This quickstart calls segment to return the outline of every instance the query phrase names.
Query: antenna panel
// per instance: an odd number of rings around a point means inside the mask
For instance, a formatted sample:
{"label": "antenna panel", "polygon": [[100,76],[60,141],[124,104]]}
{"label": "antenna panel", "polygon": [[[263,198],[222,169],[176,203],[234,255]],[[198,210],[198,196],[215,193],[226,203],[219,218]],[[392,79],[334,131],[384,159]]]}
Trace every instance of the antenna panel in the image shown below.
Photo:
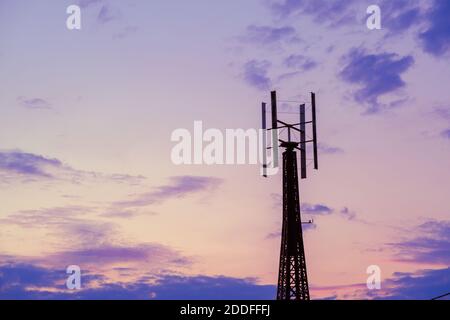
{"label": "antenna panel", "polygon": [[303,179],[307,178],[306,154],[306,131],[305,108],[305,104],[301,104],[303,105],[300,105],[300,144],[301,172],[301,179]]}
{"label": "antenna panel", "polygon": [[272,126],[271,130],[272,134],[272,157],[273,167],[278,167],[278,132],[277,127],[278,129],[277,112],[277,106],[276,91],[272,91],[271,94],[271,98]]}
{"label": "antenna panel", "polygon": [[312,114],[312,123],[313,139],[313,143],[314,163],[314,169],[318,170],[318,157],[317,138],[317,125],[316,112],[316,108],[315,93],[311,93]]}
{"label": "antenna panel", "polygon": [[267,139],[266,135],[267,131],[266,116],[266,104],[264,101],[262,104],[262,167],[263,165],[262,172],[263,177],[267,177]]}

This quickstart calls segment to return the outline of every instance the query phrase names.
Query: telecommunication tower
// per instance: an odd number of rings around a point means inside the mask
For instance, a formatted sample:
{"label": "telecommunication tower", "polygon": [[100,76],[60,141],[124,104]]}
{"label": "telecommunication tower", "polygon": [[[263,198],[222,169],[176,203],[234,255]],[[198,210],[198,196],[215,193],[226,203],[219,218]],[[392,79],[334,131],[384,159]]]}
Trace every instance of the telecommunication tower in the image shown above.
{"label": "telecommunication tower", "polygon": [[[268,129],[266,123],[266,103],[262,103],[262,122],[264,142],[267,130],[272,133],[272,142],[285,150],[282,155],[283,173],[282,181],[283,187],[283,202],[282,225],[277,296],[277,300],[306,300],[310,299],[304,247],[300,206],[297,160],[297,149],[300,153],[300,171],[301,179],[307,179],[307,152],[306,148],[307,144],[312,143],[314,169],[318,170],[317,137],[316,106],[315,93],[311,93],[311,120],[306,121],[306,104],[299,104],[299,123],[288,123],[278,119],[276,91],[271,91],[271,115],[272,125]],[[278,156],[277,148],[264,146],[268,149],[272,149],[273,162],[277,163],[276,157]],[[281,139],[279,133],[280,129],[287,129],[287,139]],[[268,177],[264,170],[267,170],[266,155],[263,159],[263,176]],[[311,128],[312,138],[307,141],[307,127]],[[294,139],[294,133],[298,133],[299,139]]]}

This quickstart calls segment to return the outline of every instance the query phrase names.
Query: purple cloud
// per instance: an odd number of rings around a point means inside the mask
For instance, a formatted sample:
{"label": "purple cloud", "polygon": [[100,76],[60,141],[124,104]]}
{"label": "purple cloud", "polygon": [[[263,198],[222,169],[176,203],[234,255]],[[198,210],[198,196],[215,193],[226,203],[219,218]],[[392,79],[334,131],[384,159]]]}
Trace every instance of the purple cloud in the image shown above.
{"label": "purple cloud", "polygon": [[344,153],[344,150],[341,148],[328,145],[323,143],[319,143],[318,147],[318,151],[322,154],[340,154]]}
{"label": "purple cloud", "polygon": [[29,227],[49,225],[59,228],[63,227],[63,224],[73,224],[79,216],[82,216],[91,211],[91,209],[87,207],[77,206],[68,206],[66,207],[59,207],[31,210],[23,210],[12,213],[1,219],[2,224],[12,224],[24,227]]}
{"label": "purple cloud", "polygon": [[97,221],[85,218],[86,214],[94,212],[95,208],[79,206],[69,206],[65,207],[60,207],[18,211],[10,214],[5,217],[0,219],[0,223],[4,226],[13,225],[25,228],[46,230],[48,237],[57,237],[61,243],[71,247],[93,246],[110,241],[116,232],[115,225],[109,222]]}
{"label": "purple cloud", "polygon": [[103,2],[105,0],[78,0],[78,5],[82,8],[86,8],[93,5],[98,4]]}
{"label": "purple cloud", "polygon": [[434,114],[439,117],[445,120],[449,120],[450,122],[450,107],[436,107],[435,109],[434,107],[433,114]]}
{"label": "purple cloud", "polygon": [[388,29],[390,33],[389,35],[398,35],[402,32],[409,29],[422,20],[422,15],[421,8],[418,6],[417,1],[407,0],[398,0],[394,1],[386,0],[381,2],[380,7],[382,11],[382,26]]}
{"label": "purple cloud", "polygon": [[[105,300],[128,299],[139,300],[160,299],[165,300],[169,299],[173,300],[184,299],[191,300],[205,299],[210,300],[229,299],[246,300],[251,299],[268,300],[274,298],[277,288],[273,285],[264,285],[258,284],[256,279],[250,278],[237,278],[222,276],[209,276],[199,275],[195,276],[177,275],[150,275],[129,283],[118,282],[114,283],[106,282],[101,275],[93,274],[83,275],[81,290],[71,291],[66,289],[63,283],[67,276],[63,270],[57,270],[36,266],[32,264],[5,264],[0,266],[0,299],[15,299],[19,300],[26,299],[34,300],[47,299],[67,300],[72,299],[95,300],[100,299]],[[89,285],[97,280],[96,286]],[[154,280],[149,283],[148,278]]]}
{"label": "purple cloud", "polygon": [[270,7],[273,13],[277,16],[283,18],[290,16],[303,14],[312,16],[314,20],[319,23],[323,23],[334,27],[357,22],[356,21],[357,14],[353,11],[355,1],[351,0],[344,1],[336,0],[283,0],[283,1],[270,2]]}
{"label": "purple cloud", "polygon": [[[432,114],[438,117],[443,120],[446,120],[449,124],[450,122],[450,107],[436,107],[432,112]],[[449,128],[440,132],[440,136],[445,139],[450,139],[450,128]]]}
{"label": "purple cloud", "polygon": [[11,264],[4,264],[0,266],[0,299],[5,300],[32,299],[45,299],[48,294],[45,290],[41,296],[35,292],[31,288],[48,287],[50,286],[56,289],[62,289],[63,278],[66,276],[64,270],[51,270],[37,266],[26,264]]}
{"label": "purple cloud", "polygon": [[57,252],[49,255],[44,258],[35,259],[35,261],[41,261],[42,263],[65,266],[68,262],[82,266],[90,266],[103,267],[111,264],[136,262],[141,263],[146,263],[148,268],[161,265],[163,268],[181,266],[187,266],[191,264],[191,259],[182,255],[181,253],[161,244],[155,243],[149,243],[133,245],[98,244],[92,243],[89,247],[85,247],[72,250]]}
{"label": "purple cloud", "polygon": [[43,156],[19,151],[0,151],[0,171],[6,171],[15,173],[21,175],[25,175],[49,178],[53,177],[51,173],[46,172],[46,168],[60,168],[64,165],[57,159],[47,158]]}
{"label": "purple cloud", "polygon": [[125,208],[136,207],[141,207],[161,202],[173,198],[181,198],[191,194],[207,191],[214,191],[224,180],[213,177],[189,176],[177,176],[170,178],[170,184],[157,187],[154,191],[137,196],[135,199],[127,201],[122,201],[114,203],[115,207]]}
{"label": "purple cloud", "polygon": [[428,27],[425,31],[419,34],[419,39],[423,47],[424,51],[429,53],[437,57],[442,56],[450,51],[450,46],[450,2],[446,0],[434,0],[433,4],[430,8],[426,15]]}
{"label": "purple cloud", "polygon": [[279,27],[263,26],[259,26],[251,25],[247,27],[246,34],[240,39],[247,44],[249,42],[264,45],[276,44],[280,44],[283,42],[291,43],[292,42],[298,42],[299,39],[296,34],[296,30],[290,26]]}
{"label": "purple cloud", "polygon": [[387,289],[383,289],[378,294],[377,290],[371,290],[367,292],[368,296],[376,299],[407,300],[429,300],[449,292],[450,284],[450,267],[442,269],[426,270],[420,270],[416,272],[410,272],[406,273],[400,272],[394,273],[392,278],[385,280],[383,286]]}
{"label": "purple cloud", "polygon": [[313,204],[315,205],[305,203],[301,205],[301,212],[306,214],[317,215],[328,215],[332,213],[333,211],[333,209],[325,205],[321,204]]}
{"label": "purple cloud", "polygon": [[213,277],[200,275],[191,277],[183,276],[167,276],[157,281],[158,287],[156,291],[156,299],[206,299],[210,300],[233,299],[241,300],[254,299],[269,300],[274,299],[276,293],[276,289],[275,285],[263,285],[257,284],[257,280],[252,278],[235,278],[223,276],[219,276]]}
{"label": "purple cloud", "polygon": [[110,209],[101,214],[101,216],[111,218],[120,218],[124,219],[131,218],[142,215],[151,216],[157,215],[157,213],[152,211],[142,212],[139,211],[120,208],[116,208],[113,206],[114,207]]}
{"label": "purple cloud", "polygon": [[0,150],[0,176],[3,182],[11,181],[15,182],[49,180],[53,179],[69,181],[76,184],[82,180],[107,180],[118,183],[138,184],[145,178],[142,176],[133,176],[125,174],[112,174],[108,175],[96,172],[79,170],[73,168],[65,164],[60,160],[18,150]]}
{"label": "purple cloud", "polygon": [[399,57],[398,55],[392,53],[370,54],[361,49],[353,49],[344,57],[345,65],[339,76],[345,81],[352,84],[356,84],[363,87],[355,92],[354,97],[357,102],[369,105],[368,113],[378,112],[382,106],[380,104],[378,100],[380,96],[393,92],[405,86],[405,83],[400,76],[409,69],[413,65],[414,61],[412,56]]}
{"label": "purple cloud", "polygon": [[[365,283],[336,286],[331,288],[337,293],[340,289],[347,291],[352,288],[355,290],[351,293],[346,293],[342,295],[336,294],[336,298],[347,299],[355,299],[394,300],[430,300],[449,292],[450,282],[450,268],[446,267],[441,269],[436,269],[420,270],[413,272],[395,272],[391,277],[387,278],[382,281],[382,288],[379,290],[368,290]],[[317,289],[325,289],[320,287]]]}
{"label": "purple cloud", "polygon": [[[330,27],[352,26],[360,24],[364,25],[367,15],[360,19],[360,13],[369,5],[353,0],[344,1],[334,0],[285,0],[281,1],[274,1],[270,2],[270,8],[275,15],[282,18],[299,15],[307,15],[312,17],[316,23],[324,24]],[[385,0],[378,3],[382,11],[383,28],[389,29],[390,35],[397,34],[415,25],[422,18],[421,9],[417,4],[417,1],[407,0],[397,0],[395,1]],[[361,5],[358,12],[357,5]]]}
{"label": "purple cloud", "polygon": [[[42,266],[51,266],[61,268],[71,263],[85,267],[91,267],[97,270],[102,270],[115,263],[121,263],[139,265],[145,264],[147,269],[160,270],[172,267],[185,267],[191,265],[191,259],[183,255],[178,251],[158,243],[144,243],[132,244],[124,243],[117,231],[117,225],[109,222],[88,219],[84,216],[92,211],[84,207],[64,207],[38,210],[25,210],[11,214],[0,220],[1,225],[8,227],[12,225],[24,228],[31,228],[46,231],[47,239],[52,240],[54,236],[58,241],[58,250],[41,257],[10,257],[0,256],[1,260],[12,261],[16,263],[32,263]],[[142,274],[142,270],[136,270],[136,274]]]}
{"label": "purple cloud", "polygon": [[[65,268],[57,269],[51,269],[27,263],[18,263],[10,262],[0,265],[0,299],[12,300],[21,299],[45,299],[50,298],[55,295],[57,296],[61,290],[65,290],[68,297],[71,296],[65,285],[65,280],[67,276]],[[82,280],[84,286],[88,286],[92,283],[103,279],[103,276],[84,273]],[[50,292],[44,290],[40,291],[36,288],[47,288],[50,287],[58,291]]]}
{"label": "purple cloud", "polygon": [[441,133],[441,136],[446,139],[450,139],[450,128],[445,130]]}
{"label": "purple cloud", "polygon": [[[314,230],[317,228],[316,223],[315,225],[312,221],[311,223],[303,223],[302,226],[302,231],[304,232]],[[281,239],[281,231],[276,231],[278,232],[272,232],[266,235],[265,239]]]}
{"label": "purple cloud", "polygon": [[49,109],[51,108],[51,104],[46,100],[41,98],[28,98],[21,96],[17,98],[17,100],[21,106],[22,106],[29,109]]}
{"label": "purple cloud", "polygon": [[[103,0],[78,0],[78,4],[82,9],[92,7],[97,5],[101,5],[100,10],[97,15],[97,22],[104,24],[117,19],[120,17],[121,13],[119,9],[111,6],[107,1]],[[126,36],[129,32],[133,32],[133,30],[129,30],[125,29],[125,31],[119,34],[118,37],[122,37]],[[115,36],[112,37],[115,38]]]}
{"label": "purple cloud", "polygon": [[[319,216],[326,216],[330,215],[334,213],[339,214],[343,218],[360,222],[368,224],[366,222],[356,218],[356,213],[347,207],[343,207],[342,209],[338,210],[324,204],[316,204],[302,203],[300,207],[301,214],[307,214]],[[282,195],[274,193],[271,195],[273,202],[273,207],[278,210],[282,208]],[[304,224],[304,229],[315,229],[315,225],[314,227],[313,224]],[[280,233],[274,233],[273,236],[278,236]],[[269,233],[268,238],[271,237]]]}
{"label": "purple cloud", "polygon": [[99,13],[97,17],[97,20],[101,23],[107,23],[118,18],[119,17],[119,13],[115,10],[113,10],[110,6],[105,4],[105,5],[102,6]]}
{"label": "purple cloud", "polygon": [[303,71],[308,71],[318,66],[317,62],[309,58],[302,55],[289,55],[284,61],[284,65],[289,68],[295,69],[299,69]]}
{"label": "purple cloud", "polygon": [[340,214],[348,220],[352,220],[355,219],[356,215],[356,213],[355,212],[350,210],[348,207],[345,207],[340,210]]}
{"label": "purple cloud", "polygon": [[137,32],[138,28],[134,26],[129,26],[125,27],[120,31],[116,33],[113,35],[113,39],[123,39]]}
{"label": "purple cloud", "polygon": [[399,242],[387,244],[396,251],[396,260],[407,262],[435,264],[445,264],[450,265],[450,221],[442,221],[430,220],[420,225],[413,230],[414,233],[419,233],[420,235],[411,239]]}
{"label": "purple cloud", "polygon": [[265,60],[260,61],[256,60],[251,60],[244,64],[243,79],[251,86],[257,88],[257,89],[266,91],[270,89],[272,85],[270,78],[268,76],[268,70],[272,64],[269,61]]}

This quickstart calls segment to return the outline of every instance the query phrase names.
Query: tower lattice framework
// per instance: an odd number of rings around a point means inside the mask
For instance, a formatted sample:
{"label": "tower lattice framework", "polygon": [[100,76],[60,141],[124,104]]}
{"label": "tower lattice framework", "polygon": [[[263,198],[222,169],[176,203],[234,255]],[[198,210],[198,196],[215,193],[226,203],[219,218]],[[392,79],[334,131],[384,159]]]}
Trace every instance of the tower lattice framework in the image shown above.
{"label": "tower lattice framework", "polygon": [[293,142],[284,142],[281,146],[286,148],[283,154],[283,208],[282,231],[280,257],[278,287],[277,294],[277,300],[310,300],[303,239],[299,200],[298,176],[297,167],[297,159],[295,149],[299,143]]}

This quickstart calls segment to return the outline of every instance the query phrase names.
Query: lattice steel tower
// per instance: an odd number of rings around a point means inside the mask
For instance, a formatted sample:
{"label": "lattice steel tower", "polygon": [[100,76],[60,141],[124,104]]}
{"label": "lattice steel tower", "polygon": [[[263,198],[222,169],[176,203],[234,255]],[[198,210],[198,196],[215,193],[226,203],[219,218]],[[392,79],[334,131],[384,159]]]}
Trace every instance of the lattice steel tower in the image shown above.
{"label": "lattice steel tower", "polygon": [[[277,119],[277,103],[276,94],[274,90],[271,94],[272,128],[266,129],[266,104],[262,103],[262,123],[264,134],[266,130],[272,131],[272,147],[267,149],[272,149],[273,165],[277,165],[276,158],[278,154],[275,149],[279,146],[285,149],[282,155],[283,163],[283,207],[281,241],[277,296],[277,300],[310,300],[309,290],[301,220],[297,163],[297,155],[296,150],[300,150],[301,178],[305,180],[307,163],[306,154],[306,143],[313,143],[314,168],[318,170],[317,146],[315,93],[311,93],[311,120],[306,122],[305,111],[305,103],[299,106],[300,123],[289,124]],[[287,128],[287,140],[280,140],[278,130]],[[312,139],[306,140],[306,125],[311,123]],[[264,155],[263,166],[263,175],[267,176],[266,171],[268,166]],[[291,131],[298,133],[300,137],[299,141],[295,141]]]}

